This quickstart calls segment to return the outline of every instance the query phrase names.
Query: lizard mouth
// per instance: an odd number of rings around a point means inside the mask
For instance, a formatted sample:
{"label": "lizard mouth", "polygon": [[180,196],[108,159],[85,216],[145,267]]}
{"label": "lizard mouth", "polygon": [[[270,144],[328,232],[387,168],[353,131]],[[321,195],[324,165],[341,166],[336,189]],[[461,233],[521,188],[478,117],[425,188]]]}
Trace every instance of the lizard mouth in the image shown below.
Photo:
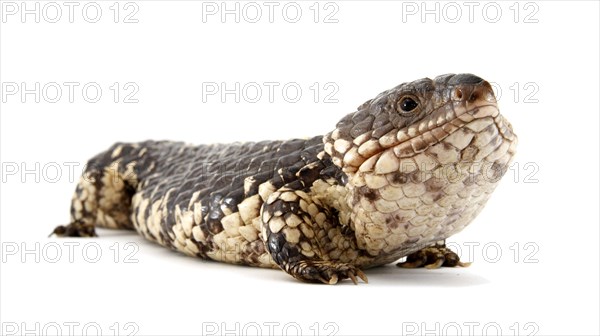
{"label": "lizard mouth", "polygon": [[[383,174],[399,171],[399,163],[401,159],[411,158],[425,151],[429,148],[451,137],[460,138],[460,130],[466,127],[478,132],[494,123],[503,137],[511,140],[514,136],[510,127],[500,114],[496,104],[482,104],[471,109],[463,108],[452,108],[450,104],[435,111],[430,117],[418,123],[399,130],[395,130],[378,139],[377,143],[371,142],[366,142],[358,148],[358,153],[368,158],[355,168],[361,172],[374,172],[378,174]],[[459,150],[463,149],[463,142],[466,146],[469,142],[455,139]]]}

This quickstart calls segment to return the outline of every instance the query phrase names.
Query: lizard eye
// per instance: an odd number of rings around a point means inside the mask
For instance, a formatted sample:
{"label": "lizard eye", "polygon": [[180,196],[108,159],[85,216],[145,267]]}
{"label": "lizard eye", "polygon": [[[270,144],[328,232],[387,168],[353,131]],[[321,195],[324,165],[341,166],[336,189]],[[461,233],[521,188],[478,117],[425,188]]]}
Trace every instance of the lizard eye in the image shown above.
{"label": "lizard eye", "polygon": [[398,105],[401,112],[410,112],[417,108],[418,104],[413,98],[409,97],[405,97],[400,100],[399,105]]}

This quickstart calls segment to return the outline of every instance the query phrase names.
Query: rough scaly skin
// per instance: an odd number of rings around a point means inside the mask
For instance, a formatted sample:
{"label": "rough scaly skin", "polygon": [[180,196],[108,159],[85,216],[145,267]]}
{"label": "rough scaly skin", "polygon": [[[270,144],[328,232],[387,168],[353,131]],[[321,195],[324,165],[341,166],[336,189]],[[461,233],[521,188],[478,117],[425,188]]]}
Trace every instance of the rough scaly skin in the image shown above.
{"label": "rough scaly skin", "polygon": [[499,113],[490,85],[478,77],[467,74],[449,75],[399,85],[362,104],[356,111],[345,116],[331,133],[307,139],[193,146],[175,142],[118,143],[90,160],[73,196],[70,225],[57,227],[53,233],[63,236],[94,236],[94,226],[135,230],[148,239],[188,255],[225,262],[264,267],[278,267],[300,280],[333,284],[345,278],[367,280],[361,269],[390,263],[408,255],[403,267],[434,267],[463,265],[455,254],[444,247],[444,240],[467,226],[482,209],[513,157],[517,141],[510,125]]}

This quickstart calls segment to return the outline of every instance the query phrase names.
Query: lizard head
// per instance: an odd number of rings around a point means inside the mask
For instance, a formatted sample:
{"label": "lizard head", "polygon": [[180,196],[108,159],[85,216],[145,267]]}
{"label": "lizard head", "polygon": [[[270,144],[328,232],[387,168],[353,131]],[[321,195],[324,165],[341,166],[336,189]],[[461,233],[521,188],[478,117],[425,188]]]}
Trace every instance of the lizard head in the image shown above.
{"label": "lizard head", "polygon": [[469,74],[447,74],[432,79],[426,78],[402,84],[382,93],[358,107],[357,111],[346,116],[337,124],[336,129],[324,137],[324,149],[331,159],[347,176],[345,187],[348,191],[345,198],[349,213],[339,220],[344,224],[349,224],[354,229],[359,246],[374,256],[383,251],[390,255],[390,259],[381,259],[382,263],[391,261],[461,231],[479,212],[500,178],[504,174],[515,151],[517,141],[510,125],[500,114],[491,85],[479,77]]}
{"label": "lizard head", "polygon": [[[443,163],[448,160],[435,156],[447,156],[453,153],[459,156],[456,161],[475,159],[474,150],[481,152],[481,148],[468,148],[475,134],[488,127],[497,129],[500,136],[511,142],[516,139],[511,126],[500,114],[491,85],[486,81],[474,75],[468,74],[446,74],[433,79],[425,78],[402,84],[383,92],[359,106],[357,111],[346,116],[336,124],[336,129],[325,136],[325,151],[331,156],[334,163],[346,173],[365,172],[374,172],[378,174],[394,173],[400,171],[402,161],[408,165],[417,164],[418,169],[423,168],[420,163],[402,159],[412,158],[425,151],[432,159]],[[439,145],[444,145],[439,148],[433,149]]]}

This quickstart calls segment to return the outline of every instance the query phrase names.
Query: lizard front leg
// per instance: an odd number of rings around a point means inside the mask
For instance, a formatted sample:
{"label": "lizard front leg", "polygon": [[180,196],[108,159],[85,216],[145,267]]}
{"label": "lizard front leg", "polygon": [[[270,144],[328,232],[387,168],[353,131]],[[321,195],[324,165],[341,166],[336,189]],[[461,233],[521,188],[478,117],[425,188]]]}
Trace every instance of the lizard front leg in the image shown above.
{"label": "lizard front leg", "polygon": [[398,267],[407,268],[416,268],[423,267],[431,269],[434,269],[442,267],[458,267],[456,266],[466,267],[470,265],[470,263],[461,262],[459,256],[445,245],[445,241],[439,241],[435,245],[427,247],[408,255],[406,261],[397,264]]}
{"label": "lizard front leg", "polygon": [[320,282],[328,284],[335,284],[341,280],[349,278],[356,284],[358,277],[367,283],[367,277],[360,269],[351,264],[351,260],[356,257],[356,251],[349,239],[345,237],[328,209],[303,191],[283,187],[269,196],[261,209],[262,235],[268,252],[279,267],[297,279],[308,282]]}

